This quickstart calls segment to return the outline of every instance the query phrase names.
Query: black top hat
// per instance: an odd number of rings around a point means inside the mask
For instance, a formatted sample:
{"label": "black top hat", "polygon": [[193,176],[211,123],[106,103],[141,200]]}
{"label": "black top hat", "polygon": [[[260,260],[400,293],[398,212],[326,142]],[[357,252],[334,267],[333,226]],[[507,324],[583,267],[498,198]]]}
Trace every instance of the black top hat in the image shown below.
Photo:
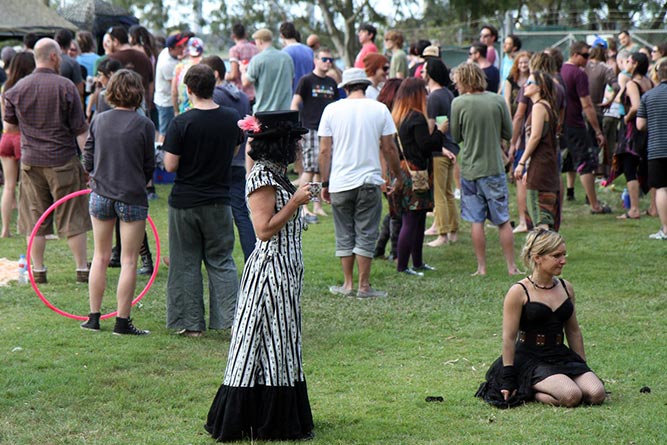
{"label": "black top hat", "polygon": [[254,116],[260,124],[261,128],[260,132],[249,131],[247,136],[257,139],[275,137],[280,137],[286,135],[302,135],[308,133],[308,129],[301,126],[299,119],[299,112],[290,110],[280,111],[256,112]]}

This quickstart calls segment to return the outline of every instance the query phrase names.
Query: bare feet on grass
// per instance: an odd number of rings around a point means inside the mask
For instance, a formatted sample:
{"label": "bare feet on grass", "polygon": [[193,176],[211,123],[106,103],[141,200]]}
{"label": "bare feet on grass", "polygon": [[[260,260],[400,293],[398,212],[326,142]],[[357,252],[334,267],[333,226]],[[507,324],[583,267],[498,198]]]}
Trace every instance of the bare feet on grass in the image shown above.
{"label": "bare feet on grass", "polygon": [[437,247],[445,245],[448,243],[448,237],[446,236],[441,235],[433,241],[427,243],[428,246],[433,247]]}

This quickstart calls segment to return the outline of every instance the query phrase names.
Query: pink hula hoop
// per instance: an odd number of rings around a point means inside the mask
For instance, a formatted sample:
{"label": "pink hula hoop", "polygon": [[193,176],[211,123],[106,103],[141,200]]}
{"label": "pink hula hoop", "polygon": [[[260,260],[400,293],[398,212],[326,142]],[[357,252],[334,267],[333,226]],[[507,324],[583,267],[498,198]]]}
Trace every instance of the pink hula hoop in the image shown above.
{"label": "pink hula hoop", "polygon": [[[91,189],[86,189],[71,193],[59,199],[48,208],[37,221],[30,235],[27,248],[26,257],[26,261],[28,265],[28,273],[31,284],[34,290],[43,303],[50,309],[62,316],[78,320],[85,320],[89,317],[69,313],[58,308],[47,299],[40,290],[34,279],[31,265],[31,257],[30,255],[33,242],[40,227],[44,221],[58,206],[67,201],[74,198],[91,193]],[[156,246],[156,258],[154,271],[146,285],[142,291],[132,302],[132,307],[144,297],[153,284],[157,275],[159,269],[161,252],[159,236],[157,229],[151,217],[149,215],[147,220],[153,232]],[[103,315],[102,314],[101,319],[105,319],[116,316],[117,310]]]}

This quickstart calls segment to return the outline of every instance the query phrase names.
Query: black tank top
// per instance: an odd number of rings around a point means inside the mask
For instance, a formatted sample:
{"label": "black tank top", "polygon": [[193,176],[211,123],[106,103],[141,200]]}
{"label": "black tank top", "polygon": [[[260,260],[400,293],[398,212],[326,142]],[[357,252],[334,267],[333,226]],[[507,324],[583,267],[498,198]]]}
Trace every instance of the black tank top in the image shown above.
{"label": "black tank top", "polygon": [[523,288],[528,300],[523,307],[520,322],[520,330],[527,332],[531,332],[547,334],[562,334],[564,324],[572,315],[574,310],[574,306],[563,280],[559,279],[560,283],[568,297],[557,309],[553,310],[544,303],[531,300],[526,286],[522,282],[517,283]]}

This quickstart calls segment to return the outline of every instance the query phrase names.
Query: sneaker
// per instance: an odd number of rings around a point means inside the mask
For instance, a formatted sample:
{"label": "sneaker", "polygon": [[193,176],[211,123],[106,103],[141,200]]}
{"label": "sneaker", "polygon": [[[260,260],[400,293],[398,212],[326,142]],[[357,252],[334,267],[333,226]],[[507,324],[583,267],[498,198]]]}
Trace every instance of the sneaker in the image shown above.
{"label": "sneaker", "polygon": [[435,271],[436,269],[436,268],[425,263],[424,263],[420,266],[412,268],[417,271]]}
{"label": "sneaker", "polygon": [[342,286],[339,286],[333,285],[329,287],[329,291],[333,294],[335,295],[348,296],[352,295],[353,291],[352,289],[347,289]]}
{"label": "sneaker", "polygon": [[383,297],[387,297],[387,294],[388,295],[386,291],[377,290],[372,288],[370,286],[368,291],[360,291],[362,290],[357,291],[357,298],[362,299],[368,298]]}
{"label": "sneaker", "polygon": [[100,330],[100,326],[99,322],[101,314],[99,312],[97,313],[90,313],[87,320],[79,325],[83,329],[95,331],[99,331]]}
{"label": "sneaker", "polygon": [[76,283],[82,283],[80,284],[88,283],[89,279],[89,269],[83,270],[76,269]]}
{"label": "sneaker", "polygon": [[657,233],[649,235],[650,240],[651,239],[662,240],[667,240],[667,235],[661,228]]}
{"label": "sneaker", "polygon": [[460,200],[461,198],[461,190],[457,188],[455,190],[454,196],[456,200]]}
{"label": "sneaker", "polygon": [[113,332],[114,335],[135,335],[139,336],[144,335],[149,335],[151,331],[137,329],[132,323],[131,318],[123,319],[125,318],[116,317],[116,323]]}
{"label": "sneaker", "polygon": [[152,257],[149,253],[148,255],[144,256],[142,256],[142,267],[136,272],[140,275],[152,275],[154,271],[154,267]]}
{"label": "sneaker", "polygon": [[419,272],[411,268],[406,268],[405,270],[399,271],[399,273],[411,276],[419,277],[423,277],[424,275],[424,273],[423,272]]}
{"label": "sneaker", "polygon": [[35,283],[39,284],[43,284],[47,283],[47,271],[45,267],[44,270],[39,271],[33,269],[33,278]]}

